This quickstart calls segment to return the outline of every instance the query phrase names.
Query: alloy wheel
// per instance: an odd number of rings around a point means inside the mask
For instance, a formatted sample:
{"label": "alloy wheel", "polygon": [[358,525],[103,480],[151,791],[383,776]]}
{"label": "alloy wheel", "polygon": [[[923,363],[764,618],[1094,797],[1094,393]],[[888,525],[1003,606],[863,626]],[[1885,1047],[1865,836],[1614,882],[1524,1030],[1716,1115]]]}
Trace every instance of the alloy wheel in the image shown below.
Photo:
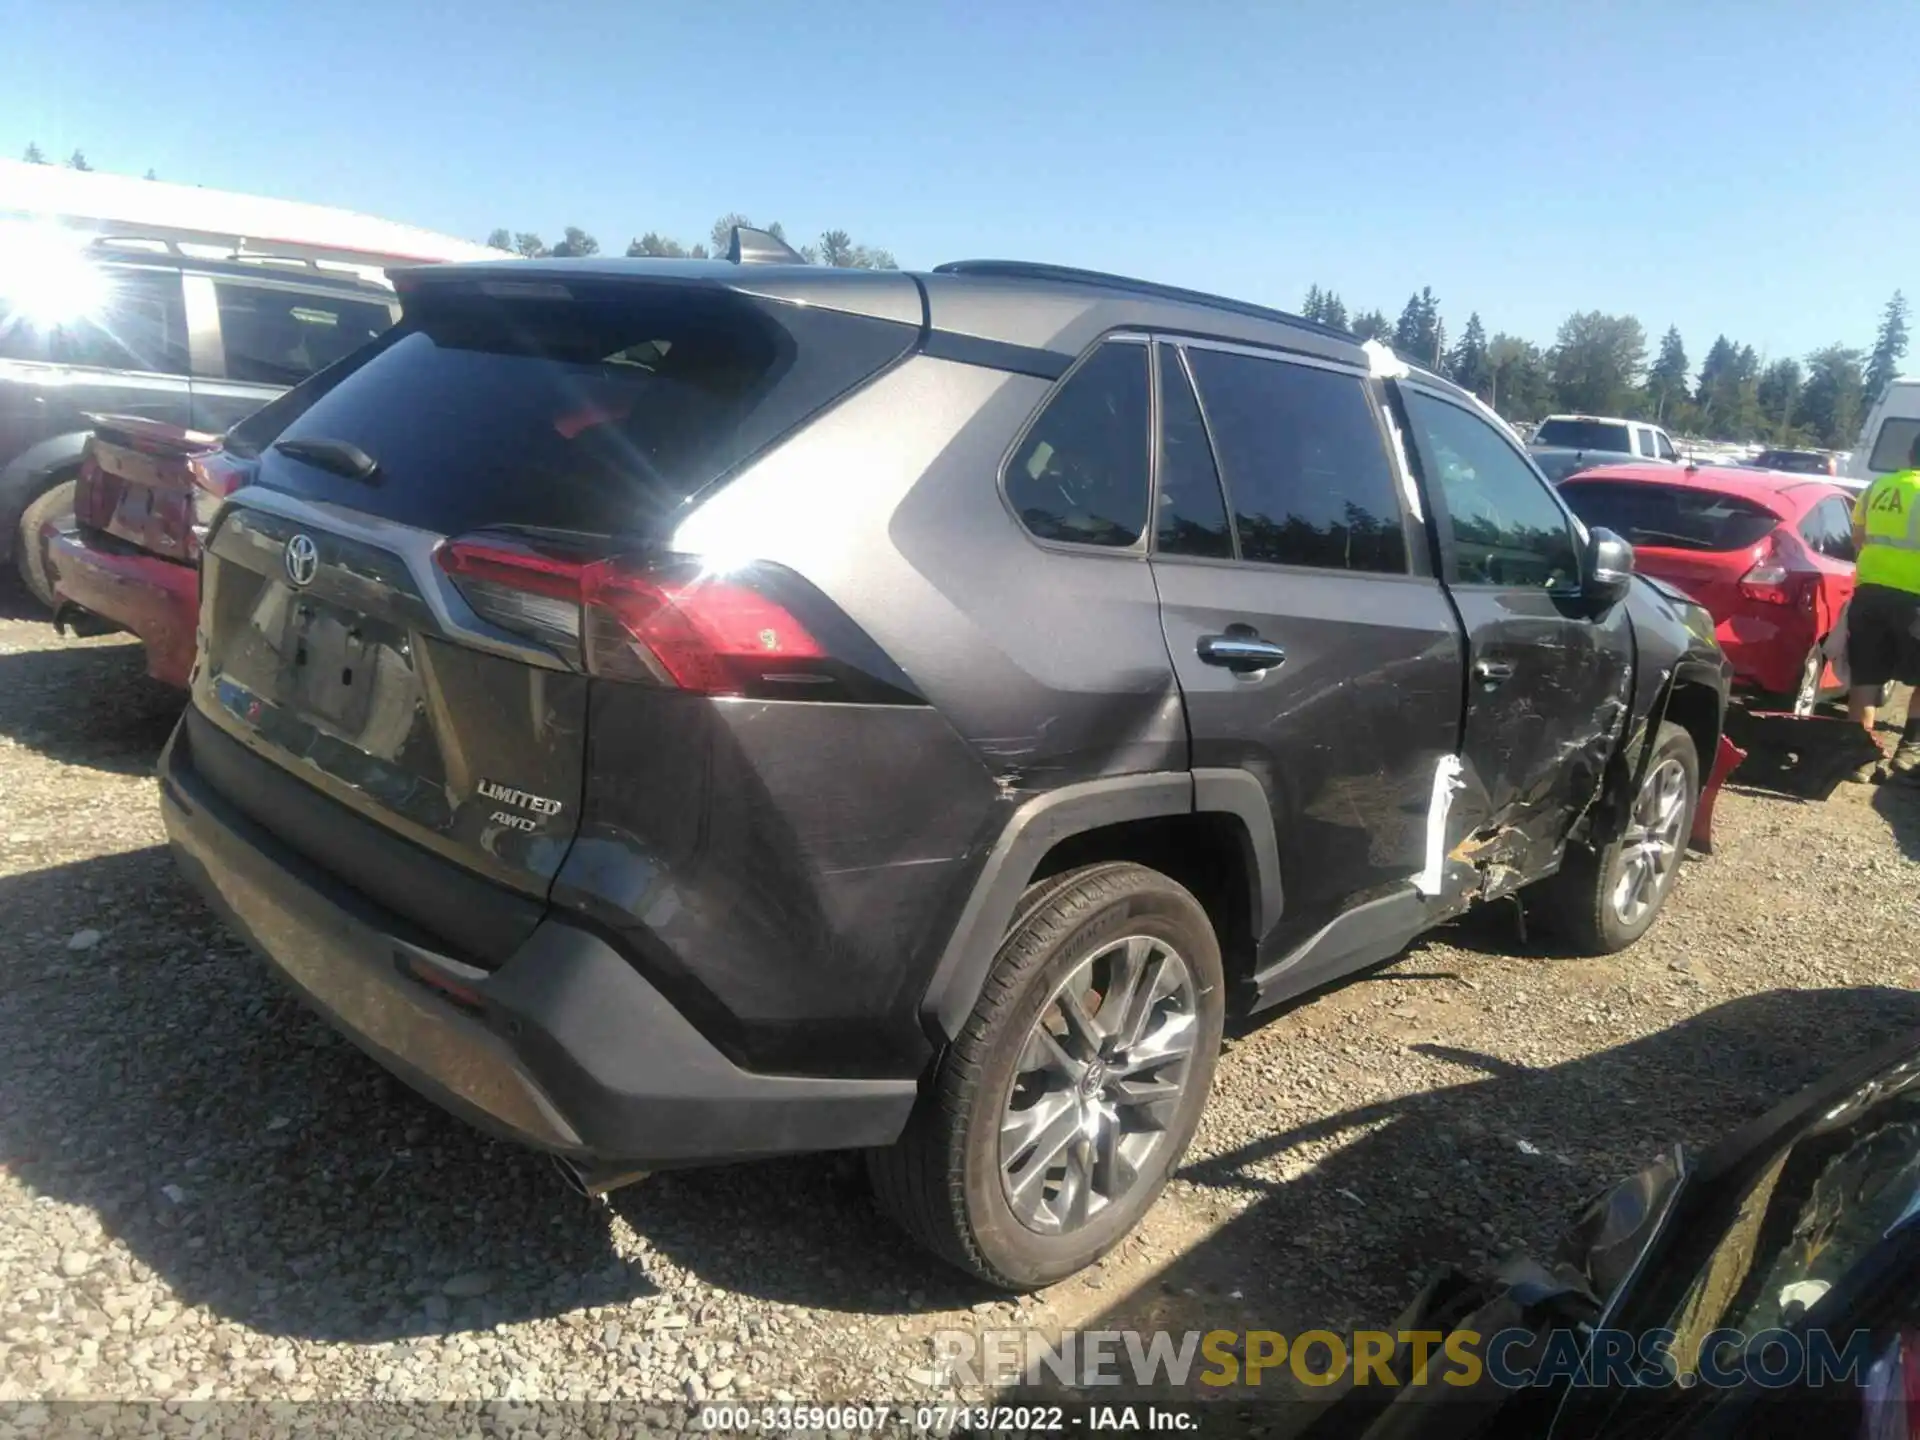
{"label": "alloy wheel", "polygon": [[1628,827],[1622,838],[1621,871],[1611,893],[1611,904],[1618,919],[1627,926],[1637,926],[1657,903],[1682,854],[1689,799],[1687,770],[1679,758],[1670,755],[1656,763],[1635,800]]}
{"label": "alloy wheel", "polygon": [[1082,961],[1051,995],[1025,1041],[1002,1111],[998,1151],[1005,1199],[1017,1219],[1031,1231],[1052,1236],[1072,1232],[1143,1183],[1184,1092],[1197,1036],[1197,998],[1191,969],[1176,949],[1155,936],[1132,935],[1109,942]]}

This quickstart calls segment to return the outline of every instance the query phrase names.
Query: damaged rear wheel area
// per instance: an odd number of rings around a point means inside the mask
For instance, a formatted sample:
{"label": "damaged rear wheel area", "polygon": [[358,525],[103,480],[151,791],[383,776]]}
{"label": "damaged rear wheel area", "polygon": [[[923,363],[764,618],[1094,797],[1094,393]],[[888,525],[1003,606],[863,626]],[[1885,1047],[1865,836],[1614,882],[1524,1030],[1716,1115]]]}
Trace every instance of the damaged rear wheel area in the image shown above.
{"label": "damaged rear wheel area", "polygon": [[1701,791],[1701,766],[1693,739],[1681,725],[1663,721],[1632,802],[1624,808],[1612,835],[1570,848],[1560,871],[1533,889],[1528,898],[1528,915],[1583,955],[1606,955],[1628,948],[1650,929],[1674,885],[1687,845]]}

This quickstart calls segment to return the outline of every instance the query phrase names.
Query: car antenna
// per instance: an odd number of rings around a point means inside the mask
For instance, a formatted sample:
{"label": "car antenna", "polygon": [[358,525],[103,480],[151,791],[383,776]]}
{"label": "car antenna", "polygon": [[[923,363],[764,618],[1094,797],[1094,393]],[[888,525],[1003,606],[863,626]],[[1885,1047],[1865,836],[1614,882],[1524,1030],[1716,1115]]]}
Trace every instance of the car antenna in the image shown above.
{"label": "car antenna", "polygon": [[804,264],[806,258],[771,232],[744,225],[735,225],[732,230],[726,259],[736,264]]}

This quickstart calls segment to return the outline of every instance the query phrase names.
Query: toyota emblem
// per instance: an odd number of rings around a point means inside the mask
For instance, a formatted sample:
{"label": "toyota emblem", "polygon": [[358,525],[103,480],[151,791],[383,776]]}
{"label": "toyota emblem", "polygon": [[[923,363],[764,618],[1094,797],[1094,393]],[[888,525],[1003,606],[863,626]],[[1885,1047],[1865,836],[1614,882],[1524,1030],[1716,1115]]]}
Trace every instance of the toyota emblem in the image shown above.
{"label": "toyota emblem", "polygon": [[284,556],[284,565],[288,578],[295,587],[306,587],[316,576],[318,564],[318,549],[315,541],[308,534],[300,533],[294,535],[287,543]]}

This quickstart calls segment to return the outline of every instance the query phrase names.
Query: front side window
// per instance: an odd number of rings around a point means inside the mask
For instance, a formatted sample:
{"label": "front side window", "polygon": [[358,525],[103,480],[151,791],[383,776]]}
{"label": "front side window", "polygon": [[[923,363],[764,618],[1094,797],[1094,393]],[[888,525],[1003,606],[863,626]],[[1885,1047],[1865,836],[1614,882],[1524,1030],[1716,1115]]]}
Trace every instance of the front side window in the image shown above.
{"label": "front side window", "polygon": [[1411,423],[1435,472],[1427,478],[1443,498],[1457,583],[1533,588],[1573,586],[1579,582],[1579,564],[1569,521],[1539,477],[1492,425],[1466,409],[1412,389],[1402,389]]}
{"label": "front side window", "polygon": [[1381,432],[1360,377],[1258,356],[1195,347],[1188,355],[1229,496],[1243,559],[1264,563],[1389,573],[1406,572],[1407,550],[1398,493]]}
{"label": "front side window", "polygon": [[1006,494],[1029,533],[1044,540],[1118,548],[1133,546],[1146,526],[1149,489],[1149,350],[1145,344],[1114,341],[1102,345],[1051,395],[1007,468]]}
{"label": "front side window", "polygon": [[290,386],[350,354],[385,331],[392,324],[392,309],[380,300],[342,297],[240,281],[214,280],[214,289],[218,306],[227,378],[244,382]]}
{"label": "front side window", "polygon": [[1654,436],[1657,452],[1661,459],[1672,461],[1678,460],[1678,453],[1668,437],[1664,433],[1656,432]]}

